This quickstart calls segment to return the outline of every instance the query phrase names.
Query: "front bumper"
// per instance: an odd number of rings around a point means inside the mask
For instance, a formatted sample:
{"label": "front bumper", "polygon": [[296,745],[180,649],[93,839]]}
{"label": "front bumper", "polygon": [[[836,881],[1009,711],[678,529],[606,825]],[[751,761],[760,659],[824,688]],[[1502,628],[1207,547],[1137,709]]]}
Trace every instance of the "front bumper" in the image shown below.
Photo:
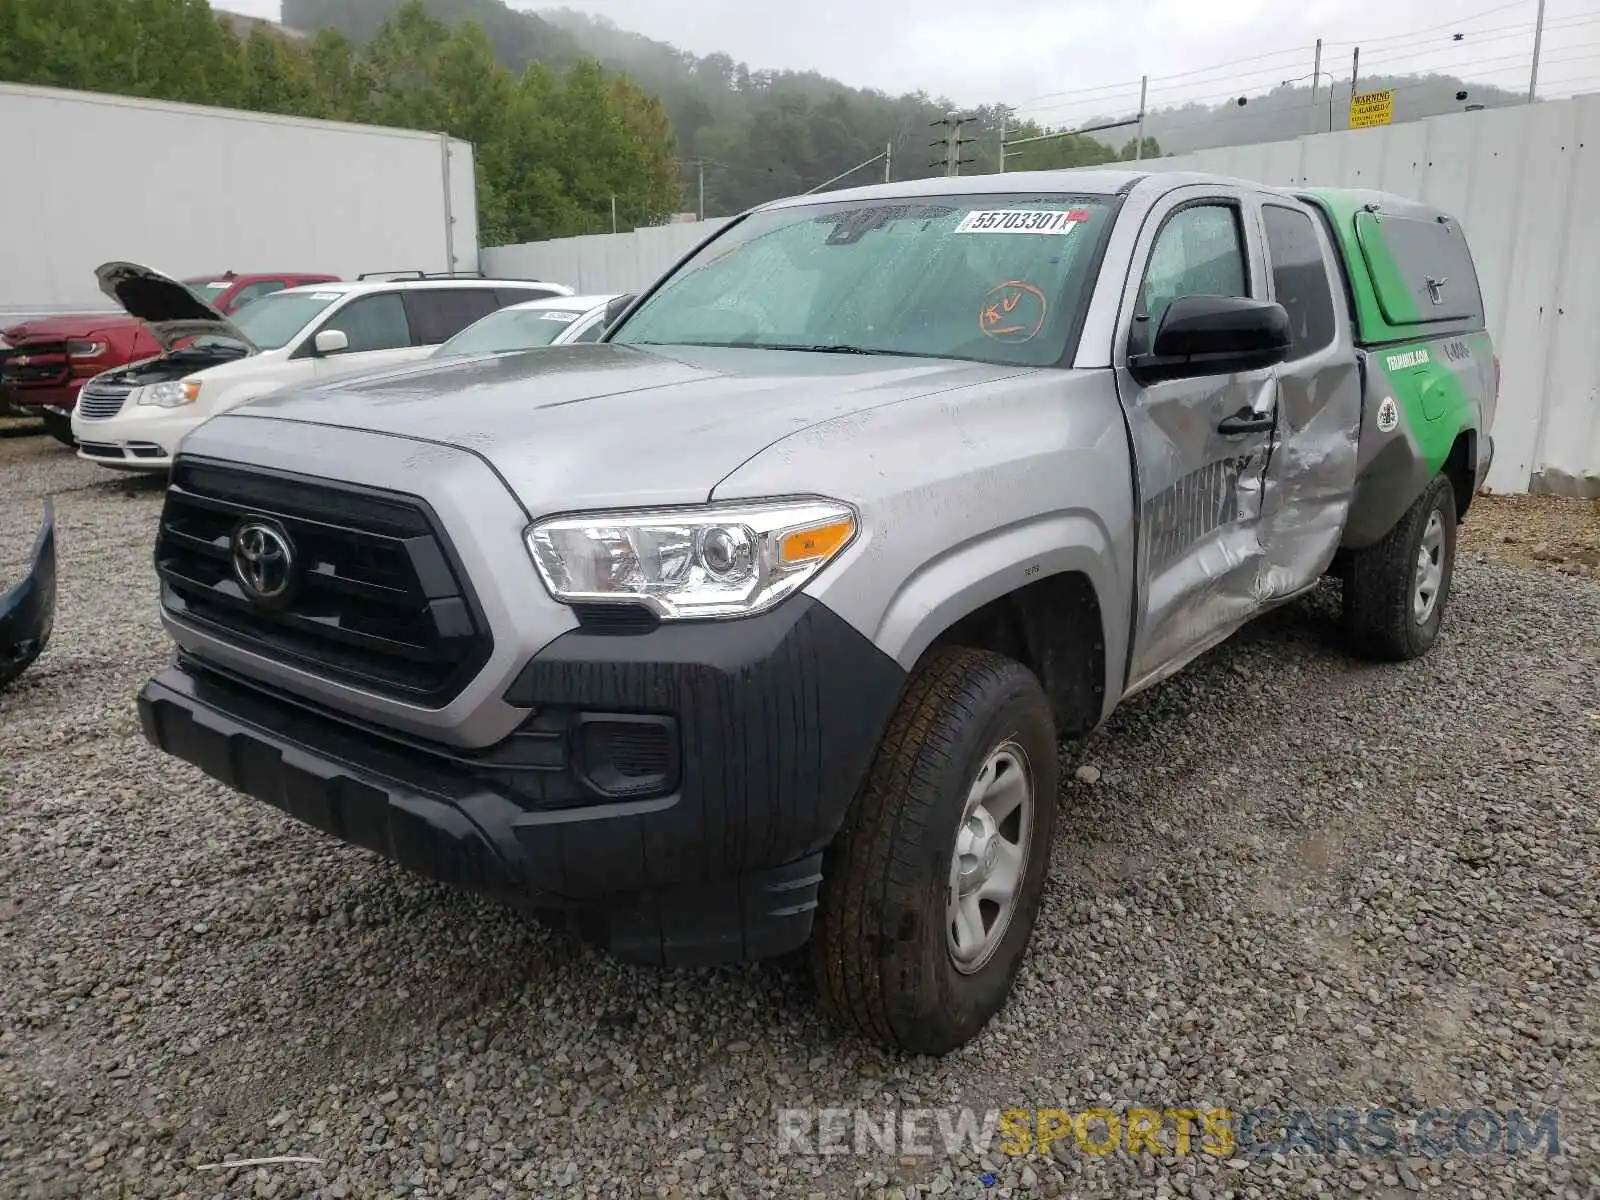
{"label": "front bumper", "polygon": [[80,458],[105,466],[130,470],[167,472],[171,469],[174,455],[183,438],[205,419],[189,407],[174,409],[128,404],[115,416],[108,419],[90,419],[75,411],[72,420],[72,430]]}
{"label": "front bumper", "polygon": [[85,442],[75,433],[78,446],[77,457],[114,469],[133,471],[169,472],[173,462],[172,453],[156,443],[134,442]]}
{"label": "front bumper", "polygon": [[43,409],[62,414],[70,414],[74,409],[83,380],[74,380],[70,386],[36,387],[20,387],[14,384],[7,385],[7,397],[15,407],[31,414],[34,410]]}
{"label": "front bumper", "polygon": [[[494,748],[466,753],[360,724],[185,659],[148,682],[138,697],[141,719],[150,741],[224,782],[352,844],[375,851],[421,875],[537,909],[564,909],[576,929],[629,961],[685,965],[755,959],[795,949],[809,937],[821,874],[821,852],[838,830],[905,681],[903,670],[824,606],[803,595],[762,616],[743,621],[664,624],[645,632],[576,630],[561,636],[530,660],[505,697],[531,714],[522,728]],[[644,742],[626,733],[631,720],[652,731]]]}

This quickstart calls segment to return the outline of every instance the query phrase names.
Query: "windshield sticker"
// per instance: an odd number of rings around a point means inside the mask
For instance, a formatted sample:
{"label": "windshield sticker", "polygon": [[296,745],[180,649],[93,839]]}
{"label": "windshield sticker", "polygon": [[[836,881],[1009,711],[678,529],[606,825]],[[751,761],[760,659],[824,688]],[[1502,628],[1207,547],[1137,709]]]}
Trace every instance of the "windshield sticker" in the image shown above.
{"label": "windshield sticker", "polygon": [[1084,209],[1052,210],[1007,209],[974,211],[967,214],[955,228],[954,233],[996,233],[1070,235],[1078,225],[1089,220],[1091,214]]}
{"label": "windshield sticker", "polygon": [[1046,296],[1038,287],[1023,281],[1011,280],[998,285],[986,293],[979,310],[980,331],[986,336],[1002,342],[1020,343],[1032,340],[1043,327],[1048,309]]}
{"label": "windshield sticker", "polygon": [[318,292],[310,294],[310,300],[329,301],[338,299],[341,294],[337,292]]}
{"label": "windshield sticker", "polygon": [[551,311],[539,313],[539,319],[564,323],[570,323],[578,319],[581,314],[570,312]]}

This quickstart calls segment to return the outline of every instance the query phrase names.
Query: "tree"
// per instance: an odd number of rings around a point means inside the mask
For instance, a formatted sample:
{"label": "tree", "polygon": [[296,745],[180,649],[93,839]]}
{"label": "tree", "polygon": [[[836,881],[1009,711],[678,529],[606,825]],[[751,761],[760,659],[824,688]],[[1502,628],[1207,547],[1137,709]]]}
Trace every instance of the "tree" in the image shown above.
{"label": "tree", "polygon": [[1130,138],[1121,149],[1117,157],[1124,161],[1131,161],[1137,158],[1146,159],[1160,158],[1162,154],[1159,142],[1155,138],[1147,136],[1142,139],[1142,153],[1140,153],[1140,140],[1136,138]]}

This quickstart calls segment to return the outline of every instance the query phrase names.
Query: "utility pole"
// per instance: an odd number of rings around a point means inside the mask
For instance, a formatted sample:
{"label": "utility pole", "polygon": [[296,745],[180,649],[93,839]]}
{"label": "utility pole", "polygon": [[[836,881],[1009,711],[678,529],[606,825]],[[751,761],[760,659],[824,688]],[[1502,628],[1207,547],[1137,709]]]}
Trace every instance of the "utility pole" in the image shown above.
{"label": "utility pole", "polygon": [[1539,0],[1537,8],[1536,24],[1527,103],[1531,104],[1535,101],[1545,12],[1545,0]]}
{"label": "utility pole", "polygon": [[[1317,118],[1316,101],[1318,88],[1320,83],[1323,42],[1319,37],[1315,44],[1314,69],[1312,77],[1312,88],[1310,106],[1312,132],[1316,132]],[[1330,81],[1330,90],[1332,85]]]}
{"label": "utility pole", "polygon": [[998,173],[1004,173],[1006,168],[1006,140],[1008,128],[1009,106],[1000,106],[999,146],[998,153]]}
{"label": "utility pole", "polygon": [[1352,70],[1352,74],[1350,86],[1350,95],[1352,103],[1354,98],[1358,93],[1359,57],[1359,45],[1353,49]]}
{"label": "utility pole", "polygon": [[1135,161],[1142,161],[1143,151],[1146,106],[1148,82],[1148,75],[1141,76],[1141,89],[1138,114],[1138,122],[1136,130]]}
{"label": "utility pole", "polygon": [[[944,139],[930,144],[935,149],[943,147],[945,151],[943,163],[947,177],[959,176],[959,166],[974,160],[960,158],[960,147],[972,140],[960,137],[961,125],[975,121],[975,117],[962,115],[956,112],[950,112],[944,119],[929,123],[933,127],[944,127],[946,131]],[[930,167],[941,166],[939,160],[928,163]]]}
{"label": "utility pole", "polygon": [[616,194],[611,194],[611,214],[612,234],[618,233],[617,217]]}
{"label": "utility pole", "polygon": [[884,183],[891,183],[892,157],[893,142],[887,142],[884,157]]}
{"label": "utility pole", "polygon": [[700,221],[705,221],[705,191],[704,160],[698,160],[698,202],[697,216]]}

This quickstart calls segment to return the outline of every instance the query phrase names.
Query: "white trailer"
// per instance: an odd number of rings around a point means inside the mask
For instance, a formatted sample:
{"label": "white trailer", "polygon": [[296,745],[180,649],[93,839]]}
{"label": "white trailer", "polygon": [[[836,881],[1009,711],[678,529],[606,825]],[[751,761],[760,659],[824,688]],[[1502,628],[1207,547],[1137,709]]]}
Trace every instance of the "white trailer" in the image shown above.
{"label": "white trailer", "polygon": [[474,271],[479,267],[473,146],[440,134],[271,115],[48,88],[0,84],[0,127],[6,131],[5,184],[0,190],[0,325],[49,314],[108,311],[111,305],[97,287],[93,268],[111,259],[145,263],[177,278],[215,272],[323,271],[351,279],[363,272],[417,269],[427,272]]}

